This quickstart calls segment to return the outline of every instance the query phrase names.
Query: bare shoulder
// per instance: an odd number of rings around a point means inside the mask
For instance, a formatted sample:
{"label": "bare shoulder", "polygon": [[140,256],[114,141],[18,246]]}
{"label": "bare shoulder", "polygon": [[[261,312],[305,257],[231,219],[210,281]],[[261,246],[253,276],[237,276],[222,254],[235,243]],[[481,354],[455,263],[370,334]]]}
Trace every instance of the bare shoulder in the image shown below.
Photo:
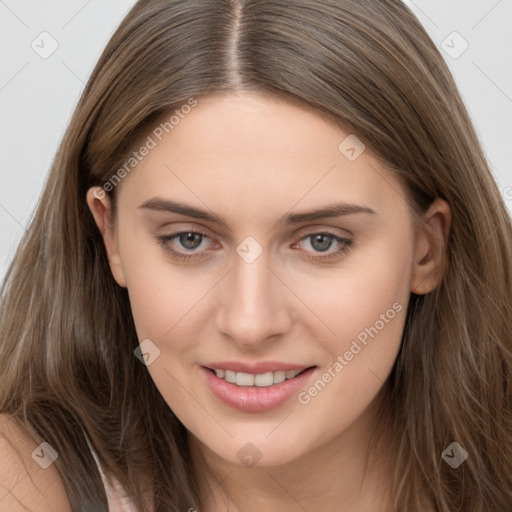
{"label": "bare shoulder", "polygon": [[0,414],[0,512],[25,512],[29,511],[46,512],[73,512],[62,481],[57,470],[51,462],[53,455],[33,441],[29,436],[20,429],[15,421],[8,414]]}

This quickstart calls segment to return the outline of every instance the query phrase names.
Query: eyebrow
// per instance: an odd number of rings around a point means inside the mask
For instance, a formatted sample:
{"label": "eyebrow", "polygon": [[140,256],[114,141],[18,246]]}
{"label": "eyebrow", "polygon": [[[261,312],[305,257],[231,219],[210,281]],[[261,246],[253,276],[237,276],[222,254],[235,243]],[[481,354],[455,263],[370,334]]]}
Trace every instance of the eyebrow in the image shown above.
{"label": "eyebrow", "polygon": [[[288,225],[325,218],[329,218],[355,214],[359,213],[376,214],[376,211],[368,207],[355,204],[345,203],[337,203],[318,209],[295,213],[289,213],[283,216],[278,223]],[[168,212],[175,213],[219,224],[229,229],[229,227],[223,218],[211,212],[199,209],[190,205],[184,203],[158,197],[154,197],[147,200],[138,207],[161,212]]]}

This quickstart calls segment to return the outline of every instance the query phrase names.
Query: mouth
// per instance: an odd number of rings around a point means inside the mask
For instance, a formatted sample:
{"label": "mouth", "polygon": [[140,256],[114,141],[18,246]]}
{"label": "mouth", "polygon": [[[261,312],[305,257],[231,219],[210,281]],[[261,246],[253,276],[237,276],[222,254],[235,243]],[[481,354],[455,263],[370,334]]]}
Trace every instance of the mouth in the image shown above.
{"label": "mouth", "polygon": [[293,379],[299,376],[305,372],[317,367],[315,366],[310,366],[302,369],[294,370],[284,370],[270,371],[263,373],[253,373],[239,372],[217,368],[213,368],[203,367],[218,378],[240,387],[259,387],[261,388],[274,386]]}
{"label": "mouth", "polygon": [[297,395],[317,374],[318,366],[310,366],[301,368],[295,365],[295,369],[275,370],[276,364],[274,370],[263,373],[249,373],[219,368],[199,367],[199,371],[211,393],[223,404],[241,411],[255,413],[269,411],[287,403],[292,397]]}

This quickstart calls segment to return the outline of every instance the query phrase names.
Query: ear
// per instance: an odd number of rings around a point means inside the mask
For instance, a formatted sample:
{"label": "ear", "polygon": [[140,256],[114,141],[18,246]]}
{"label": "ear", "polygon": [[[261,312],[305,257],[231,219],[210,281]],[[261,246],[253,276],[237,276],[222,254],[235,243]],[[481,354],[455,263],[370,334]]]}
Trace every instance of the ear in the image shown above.
{"label": "ear", "polygon": [[446,260],[446,249],[449,237],[451,225],[451,210],[447,202],[440,198],[436,198],[424,215],[422,221],[417,223],[417,231],[414,261],[411,283],[411,291],[416,294],[420,295],[429,293],[437,287],[441,281],[443,276]]}
{"label": "ear", "polygon": [[86,201],[104,241],[105,246],[110,267],[115,280],[121,287],[126,287],[126,279],[122,268],[118,245],[112,217],[110,197],[105,192],[102,187],[91,187],[87,192],[86,197]]}

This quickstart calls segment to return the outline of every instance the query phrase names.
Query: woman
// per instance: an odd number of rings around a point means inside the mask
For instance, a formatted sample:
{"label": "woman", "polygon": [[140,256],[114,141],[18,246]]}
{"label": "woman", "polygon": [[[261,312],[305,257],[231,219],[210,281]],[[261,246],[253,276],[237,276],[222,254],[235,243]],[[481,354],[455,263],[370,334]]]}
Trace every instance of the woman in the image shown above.
{"label": "woman", "polygon": [[384,511],[503,511],[512,509],[511,373],[512,269],[512,225],[455,84],[439,52],[408,8],[398,1],[314,0],[191,1],[138,1],[110,40],[84,91],[59,150],[34,217],[5,279],[0,320],[0,390],[4,457],[13,469],[4,469],[0,510],[65,510],[216,511],[291,510]]}

